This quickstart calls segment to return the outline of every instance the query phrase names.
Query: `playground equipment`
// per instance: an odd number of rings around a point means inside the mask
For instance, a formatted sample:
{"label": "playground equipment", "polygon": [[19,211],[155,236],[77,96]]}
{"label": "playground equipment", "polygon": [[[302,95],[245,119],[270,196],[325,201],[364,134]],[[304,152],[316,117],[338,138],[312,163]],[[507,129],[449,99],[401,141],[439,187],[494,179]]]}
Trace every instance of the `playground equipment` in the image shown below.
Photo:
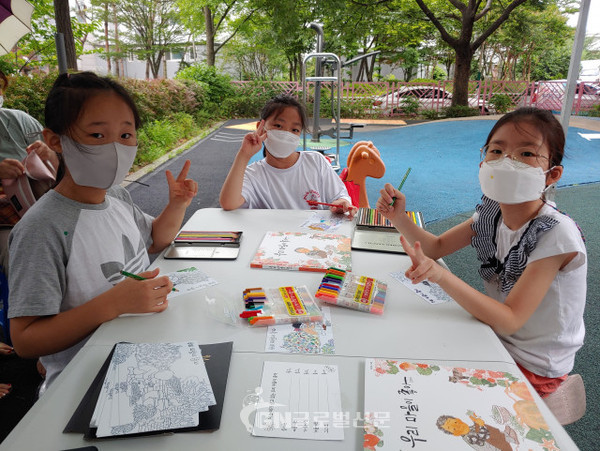
{"label": "playground equipment", "polygon": [[[332,166],[336,171],[340,169],[339,153],[340,139],[352,139],[354,128],[364,127],[364,124],[341,124],[340,117],[341,92],[342,84],[342,67],[343,67],[380,52],[372,52],[355,58],[343,64],[338,56],[332,53],[323,52],[323,28],[321,24],[311,23],[309,27],[316,31],[317,35],[316,52],[305,56],[302,63],[302,84],[303,100],[306,105],[308,95],[307,82],[314,82],[313,126],[312,124],[311,143],[307,146],[311,150],[316,150],[322,152],[330,159]],[[320,118],[321,88],[323,83],[330,83],[331,99],[331,110],[333,125],[328,128],[321,128]],[[335,153],[325,153],[331,150],[332,146],[320,144],[320,139],[324,134],[336,140]],[[308,61],[315,59],[315,76],[306,77],[306,68]],[[303,150],[307,150],[306,133],[303,134]],[[324,75],[324,67],[329,67],[330,72],[329,76]],[[348,136],[341,136],[341,131],[348,131]]]}
{"label": "playground equipment", "polygon": [[352,148],[348,156],[347,163],[347,172],[345,168],[341,175],[343,182],[352,182],[359,186],[359,198],[358,207],[363,208],[370,208],[366,187],[366,177],[381,178],[385,173],[385,165],[382,160],[379,151],[371,141],[358,141]]}

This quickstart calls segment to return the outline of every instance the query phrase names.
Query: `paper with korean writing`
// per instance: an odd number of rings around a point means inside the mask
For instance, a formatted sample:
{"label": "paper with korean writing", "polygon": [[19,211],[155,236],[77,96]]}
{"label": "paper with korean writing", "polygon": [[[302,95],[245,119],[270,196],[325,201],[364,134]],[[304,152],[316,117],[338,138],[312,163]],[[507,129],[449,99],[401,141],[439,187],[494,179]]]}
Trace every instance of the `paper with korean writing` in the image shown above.
{"label": "paper with korean writing", "polygon": [[365,365],[365,405],[364,450],[469,450],[473,449],[490,450],[559,450],[554,439],[525,382],[513,374],[507,372],[455,367],[445,367],[429,364],[380,359],[367,359]]}
{"label": "paper with korean writing", "polygon": [[407,278],[403,272],[395,272],[389,274],[402,283],[413,292],[426,301],[431,304],[438,304],[453,301],[453,300],[438,284],[428,281],[424,281],[414,285],[411,280]]}
{"label": "paper with korean writing", "polygon": [[291,362],[281,362],[265,361],[261,383],[262,399],[257,405],[255,420],[252,434],[258,436],[321,440],[343,440],[344,436],[343,425],[334,423],[334,418],[342,412],[338,369],[337,365],[306,364]]}

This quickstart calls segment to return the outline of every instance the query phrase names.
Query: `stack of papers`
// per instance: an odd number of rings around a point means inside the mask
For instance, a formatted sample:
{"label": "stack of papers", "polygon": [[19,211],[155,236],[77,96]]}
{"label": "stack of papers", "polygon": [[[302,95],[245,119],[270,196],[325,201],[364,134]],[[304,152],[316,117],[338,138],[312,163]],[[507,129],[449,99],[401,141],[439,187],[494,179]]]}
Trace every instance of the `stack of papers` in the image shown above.
{"label": "stack of papers", "polygon": [[209,407],[215,405],[216,401],[206,369],[202,353],[196,341],[173,343],[117,343],[91,421],[90,427],[97,428],[96,437],[105,437],[195,427],[199,425],[199,413],[207,411]]}

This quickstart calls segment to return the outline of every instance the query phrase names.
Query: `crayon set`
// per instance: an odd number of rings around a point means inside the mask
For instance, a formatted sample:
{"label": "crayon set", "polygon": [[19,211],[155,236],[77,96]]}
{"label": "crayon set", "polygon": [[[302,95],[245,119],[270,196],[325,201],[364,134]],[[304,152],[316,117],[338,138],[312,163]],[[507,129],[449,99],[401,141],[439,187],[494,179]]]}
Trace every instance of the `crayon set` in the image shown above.
{"label": "crayon set", "polygon": [[387,289],[387,284],[376,279],[364,276],[357,276],[345,271],[335,268],[329,268],[327,272],[323,278],[315,297],[325,302],[353,309],[380,315],[383,314],[385,298]]}
{"label": "crayon set", "polygon": [[243,298],[245,309],[239,316],[244,319],[252,326],[267,326],[271,325],[303,322],[322,321],[323,317],[320,309],[305,286],[293,287],[293,286],[263,289],[262,287],[248,288],[243,291]]}

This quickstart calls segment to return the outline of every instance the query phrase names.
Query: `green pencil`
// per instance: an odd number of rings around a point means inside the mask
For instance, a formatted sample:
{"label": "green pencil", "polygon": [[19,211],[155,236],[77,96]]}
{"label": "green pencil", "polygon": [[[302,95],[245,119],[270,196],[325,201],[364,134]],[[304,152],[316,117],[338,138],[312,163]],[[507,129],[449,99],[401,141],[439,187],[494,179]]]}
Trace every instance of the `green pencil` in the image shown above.
{"label": "green pencil", "polygon": [[[137,280],[147,280],[147,279],[138,275],[134,274],[121,270],[120,272],[123,276]],[[174,286],[171,290],[175,292],[178,291]]]}
{"label": "green pencil", "polygon": [[[411,171],[411,167],[409,167],[406,172],[400,183],[398,187],[398,191],[402,191],[401,190],[408,176]],[[394,205],[396,198],[397,197],[393,197],[393,199],[391,203],[388,205],[392,206]]]}

